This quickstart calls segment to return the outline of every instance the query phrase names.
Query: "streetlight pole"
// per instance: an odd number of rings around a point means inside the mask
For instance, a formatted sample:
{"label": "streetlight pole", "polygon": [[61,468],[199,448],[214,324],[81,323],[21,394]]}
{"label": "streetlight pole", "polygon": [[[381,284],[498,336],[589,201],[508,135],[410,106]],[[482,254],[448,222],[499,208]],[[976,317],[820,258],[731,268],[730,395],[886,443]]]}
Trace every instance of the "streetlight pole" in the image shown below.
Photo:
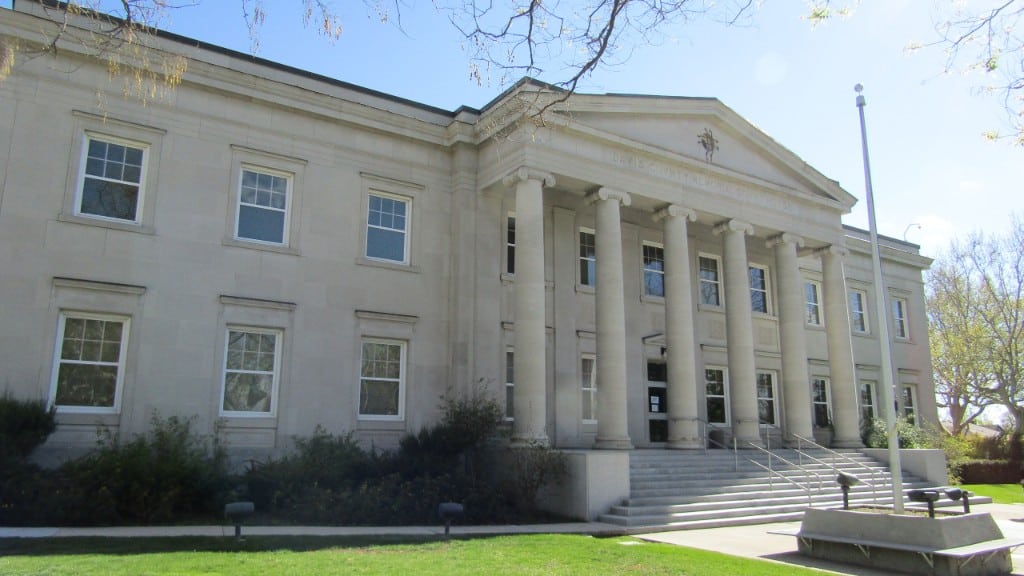
{"label": "streetlight pole", "polygon": [[885,411],[889,452],[889,463],[892,479],[894,512],[898,514],[903,513],[903,486],[896,420],[895,392],[893,384],[892,353],[886,309],[886,291],[883,283],[870,169],[864,108],[865,102],[862,85],[857,84],[854,89],[858,94],[856,98],[856,105],[859,111],[869,226],[876,310],[876,321],[881,350],[881,382],[879,388],[879,404]]}

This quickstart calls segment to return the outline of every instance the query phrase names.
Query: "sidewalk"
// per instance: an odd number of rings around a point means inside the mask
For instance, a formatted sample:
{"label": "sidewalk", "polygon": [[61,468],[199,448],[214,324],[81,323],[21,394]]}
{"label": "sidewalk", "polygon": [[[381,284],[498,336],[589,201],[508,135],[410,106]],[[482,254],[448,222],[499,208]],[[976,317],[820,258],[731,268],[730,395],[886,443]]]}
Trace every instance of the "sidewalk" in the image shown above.
{"label": "sidewalk", "polygon": [[[862,567],[845,565],[801,556],[796,552],[797,544],[794,537],[768,533],[775,530],[797,529],[800,522],[792,522],[696,530],[635,534],[640,539],[708,550],[733,555],[821,569],[837,574],[864,576],[885,576],[889,573]],[[146,527],[70,528],[0,528],[0,538],[124,537],[233,536],[233,526],[153,526]],[[381,527],[284,526],[243,526],[243,536],[275,535],[290,536],[382,536],[387,535],[436,536],[445,534],[442,526]],[[477,526],[452,525],[452,536],[551,533],[571,533],[610,536],[624,533],[622,528],[608,523],[574,523],[523,525]],[[1005,536],[1024,538],[1024,505],[986,504],[972,507],[974,511],[991,513]],[[1024,546],[1013,552],[1014,575],[1024,576]]]}

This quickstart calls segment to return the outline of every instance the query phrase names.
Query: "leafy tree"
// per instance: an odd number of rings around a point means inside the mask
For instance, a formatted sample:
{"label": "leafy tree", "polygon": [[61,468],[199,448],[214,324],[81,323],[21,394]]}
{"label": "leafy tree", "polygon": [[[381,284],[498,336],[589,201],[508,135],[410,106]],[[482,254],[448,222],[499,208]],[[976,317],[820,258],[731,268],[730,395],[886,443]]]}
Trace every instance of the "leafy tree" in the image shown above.
{"label": "leafy tree", "polygon": [[1024,428],[1024,221],[1014,216],[1007,236],[989,236],[979,233],[973,235],[962,245],[954,244],[946,258],[929,277],[929,298],[934,307],[930,316],[935,323],[931,335],[936,357],[936,374],[941,394],[947,394],[954,406],[991,402],[1006,408],[1012,424],[1011,458],[1020,458],[1020,444]]}

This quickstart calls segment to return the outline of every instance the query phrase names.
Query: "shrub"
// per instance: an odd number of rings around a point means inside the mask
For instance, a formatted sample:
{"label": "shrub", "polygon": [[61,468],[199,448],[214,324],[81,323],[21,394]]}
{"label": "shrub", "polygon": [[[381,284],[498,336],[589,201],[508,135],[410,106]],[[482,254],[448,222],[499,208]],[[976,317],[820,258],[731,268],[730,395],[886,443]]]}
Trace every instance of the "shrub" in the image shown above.
{"label": "shrub", "polygon": [[962,483],[967,484],[1016,484],[1024,475],[1024,467],[1021,463],[1004,460],[970,460],[959,463],[956,474]]}
{"label": "shrub", "polygon": [[[900,448],[908,449],[919,448],[929,448],[934,447],[935,443],[928,430],[914,425],[901,416],[896,423],[896,429]],[[888,433],[886,421],[879,418],[875,418],[863,423],[861,428],[862,440],[868,448],[888,448]]]}
{"label": "shrub", "polygon": [[0,468],[7,468],[28,458],[35,448],[42,444],[56,428],[55,413],[52,408],[47,408],[45,400],[22,400],[13,398],[8,392],[0,398]]}
{"label": "shrub", "polygon": [[533,445],[522,447],[514,447],[507,449],[510,460],[509,475],[511,483],[509,487],[514,500],[521,509],[530,512],[536,510],[538,497],[543,487],[551,483],[561,481],[568,474],[568,464],[565,455],[561,452],[543,445]]}

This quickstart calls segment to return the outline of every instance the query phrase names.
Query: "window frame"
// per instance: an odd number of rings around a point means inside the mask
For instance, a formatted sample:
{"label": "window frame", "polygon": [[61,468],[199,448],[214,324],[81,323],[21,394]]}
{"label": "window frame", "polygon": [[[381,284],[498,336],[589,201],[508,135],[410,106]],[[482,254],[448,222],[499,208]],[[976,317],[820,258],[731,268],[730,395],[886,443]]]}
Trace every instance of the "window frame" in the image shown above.
{"label": "window frame", "polygon": [[[709,425],[714,425],[731,426],[729,383],[728,370],[725,366],[709,365],[704,367],[704,377],[703,381],[704,385],[705,413]],[[723,403],[724,421],[712,421],[708,404],[709,398],[722,398]],[[723,392],[721,395],[708,395],[708,384],[713,381],[708,379],[708,372],[721,372]]]}
{"label": "window frame", "polygon": [[[779,427],[778,393],[777,380],[775,371],[769,370],[756,370],[755,381],[758,407],[759,421],[759,425],[767,425],[773,427]],[[761,403],[766,401],[771,402],[771,413],[773,421],[769,422],[761,421],[760,414],[760,409]],[[771,397],[765,397],[761,396],[760,383],[760,378],[766,375],[769,379]]]}
{"label": "window frame", "polygon": [[[582,423],[593,424],[598,422],[597,403],[598,400],[597,395],[598,391],[596,354],[585,353],[580,355],[580,378],[579,378],[581,398],[581,410],[580,415]],[[586,418],[584,395],[589,398],[588,402],[592,418]],[[586,374],[584,367],[588,361],[591,366],[589,380],[583,381]],[[589,387],[584,385],[589,383]]]}
{"label": "window frame", "polygon": [[[871,332],[867,298],[867,291],[855,288],[848,290],[847,298],[851,328],[852,331],[857,334],[870,334]],[[854,306],[854,296],[857,296],[861,307],[858,311]],[[862,326],[858,326],[856,320],[859,316]]]}
{"label": "window frame", "polygon": [[[120,414],[123,393],[129,343],[131,332],[131,316],[127,315],[60,309],[54,344],[54,352],[48,394],[48,406],[55,408],[58,413],[79,414]],[[66,323],[69,318],[110,322],[114,321],[122,324],[114,391],[112,406],[89,406],[66,404],[57,404],[58,389],[63,348],[66,331]],[[110,365],[110,363],[79,362],[77,364]]]}
{"label": "window frame", "polygon": [[[821,286],[819,282],[812,280],[804,280],[805,325],[809,326],[820,327],[824,326],[821,303]],[[813,293],[814,299],[813,303],[807,298]],[[813,322],[811,317],[813,312]]]}
{"label": "window frame", "polygon": [[505,220],[505,262],[504,273],[510,276],[515,276],[516,231],[516,212],[507,212]]}
{"label": "window frame", "polygon": [[[293,205],[295,173],[285,171],[247,162],[242,162],[238,170],[234,203],[235,207],[233,239],[239,242],[247,242],[276,247],[287,247],[289,243],[292,211]],[[242,188],[245,178],[245,172],[255,173],[257,177],[262,174],[274,177],[282,178],[286,181],[285,206],[283,210],[272,207],[246,203],[246,205],[259,209],[277,212],[283,212],[283,223],[281,235],[281,241],[277,242],[241,236],[240,232],[243,202],[242,195]]]}
{"label": "window frame", "polygon": [[[362,337],[359,341],[359,362],[357,394],[357,419],[365,421],[403,421],[405,417],[405,402],[407,383],[408,341],[390,338]],[[365,344],[378,344],[400,346],[400,369],[398,382],[398,393],[396,414],[363,414],[363,380],[386,380],[391,381],[395,379],[368,376],[364,375],[362,369],[365,350]]]}
{"label": "window frame", "polygon": [[[82,136],[82,146],[75,188],[75,194],[72,214],[76,217],[129,226],[138,226],[142,224],[147,201],[147,189],[148,169],[151,145],[147,142],[112,135],[92,130],[84,130]],[[126,219],[84,212],[82,208],[84,197],[84,189],[87,178],[100,178],[104,181],[108,181],[129,184],[135,184],[124,180],[111,180],[86,173],[88,162],[90,145],[92,141],[97,141],[140,150],[142,154],[137,193],[135,203],[135,214],[133,219]]]}
{"label": "window frame", "polygon": [[[577,232],[576,250],[577,252],[577,279],[578,285],[592,288],[596,288],[596,230],[588,227],[578,227]],[[590,246],[593,251],[593,256],[583,256],[584,241],[585,234],[590,236],[594,241]],[[584,279],[584,262],[587,262],[587,273],[588,278]]]}
{"label": "window frame", "polygon": [[[234,324],[227,324],[224,331],[223,361],[221,367],[221,382],[218,412],[219,417],[234,418],[276,418],[281,378],[282,351],[284,343],[284,330],[280,329]],[[228,365],[231,337],[232,332],[263,335],[268,334],[275,336],[274,347],[274,366],[272,371],[271,390],[269,394],[270,410],[266,411],[238,410],[227,410],[225,404],[229,369]],[[232,369],[232,373],[261,374],[266,374],[266,371],[252,370]]]}
{"label": "window frame", "polygon": [[[858,404],[860,416],[862,422],[871,420],[879,417],[877,409],[877,382],[872,380],[861,380],[858,384]],[[867,386],[870,403],[865,404],[864,397],[865,388]],[[865,409],[870,410],[870,415],[865,415]]]}
{"label": "window frame", "polygon": [[[900,408],[901,416],[914,426],[918,426],[917,395],[916,385],[911,384],[902,384],[901,389]],[[909,391],[909,407],[907,402],[908,398]]]}
{"label": "window frame", "polygon": [[[665,298],[665,264],[664,245],[660,243],[644,240],[641,245],[642,283],[643,296],[650,298]],[[659,252],[660,256],[656,260],[652,259],[652,262],[660,263],[660,268],[650,267],[648,263],[648,249]],[[650,290],[649,277],[660,279],[660,293],[655,293]]]}
{"label": "window frame", "polygon": [[[698,279],[698,301],[700,306],[715,308],[724,308],[725,304],[724,299],[724,294],[722,290],[722,267],[721,258],[717,256],[705,253],[698,253],[697,261]],[[701,266],[702,260],[709,260],[715,262],[715,276],[714,280],[706,280],[702,274],[704,270]],[[705,297],[704,286],[706,283],[714,287],[715,303],[705,301]]]}
{"label": "window frame", "polygon": [[[751,305],[752,314],[771,315],[772,311],[770,271],[767,266],[752,263],[748,263],[748,281],[750,293]],[[764,284],[763,289],[753,287],[752,279],[752,274],[754,270],[760,271],[762,280]],[[764,310],[757,309],[754,305],[754,292],[763,293],[764,301]]]}
{"label": "window frame", "polygon": [[[380,190],[375,187],[371,187],[366,194],[366,208],[364,212],[363,231],[363,257],[370,262],[382,263],[400,266],[409,266],[411,262],[410,250],[411,246],[413,207],[413,197]],[[398,260],[369,255],[371,243],[370,238],[370,229],[374,228],[398,233],[398,229],[370,225],[371,198],[376,197],[403,203],[405,207],[404,221],[406,226],[402,229],[403,239],[403,260]]]}
{"label": "window frame", "polygon": [[893,330],[893,337],[898,340],[908,340],[910,339],[907,309],[907,299],[900,297],[892,297],[890,303],[890,312],[892,316]]}
{"label": "window frame", "polygon": [[[826,428],[832,425],[833,421],[833,415],[831,402],[832,398],[830,387],[830,378],[823,376],[812,376],[810,386],[812,417],[812,426],[816,428]],[[823,385],[825,400],[821,401],[817,400],[815,395],[816,391],[815,389],[818,382]],[[817,406],[825,406],[826,423],[820,424],[818,420]]]}

